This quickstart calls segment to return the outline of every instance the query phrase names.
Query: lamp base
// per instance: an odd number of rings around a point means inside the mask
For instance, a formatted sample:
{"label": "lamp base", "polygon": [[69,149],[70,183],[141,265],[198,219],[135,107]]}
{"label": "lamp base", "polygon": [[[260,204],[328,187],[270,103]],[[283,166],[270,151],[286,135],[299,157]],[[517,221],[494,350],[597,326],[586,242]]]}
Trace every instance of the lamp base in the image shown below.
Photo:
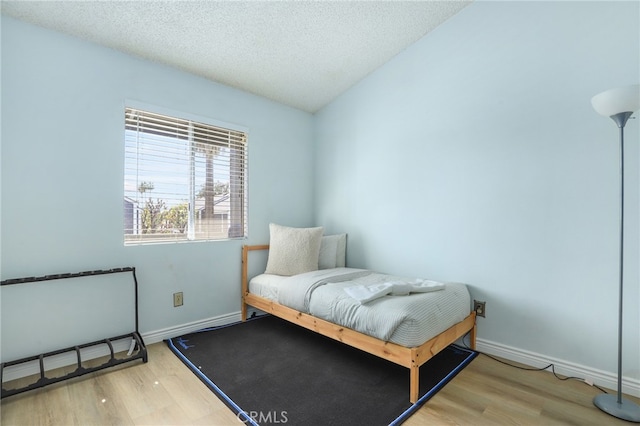
{"label": "lamp base", "polygon": [[609,394],[602,394],[596,396],[593,401],[594,405],[608,414],[618,418],[632,422],[640,423],[640,406],[631,401],[622,398],[620,404],[618,401],[617,395]]}

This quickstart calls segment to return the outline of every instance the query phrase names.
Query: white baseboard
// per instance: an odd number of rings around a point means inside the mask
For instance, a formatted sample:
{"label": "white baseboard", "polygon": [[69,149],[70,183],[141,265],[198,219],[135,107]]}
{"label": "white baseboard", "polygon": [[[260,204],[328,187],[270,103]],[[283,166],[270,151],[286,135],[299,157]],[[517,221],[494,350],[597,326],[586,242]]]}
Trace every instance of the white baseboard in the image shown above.
{"label": "white baseboard", "polygon": [[[40,374],[40,367],[39,360],[35,360],[3,368],[1,381],[6,382],[28,376]],[[43,359],[45,374],[47,378],[47,372],[55,369],[78,364],[77,353],[73,350],[56,355],[47,357]],[[110,355],[110,351],[106,343],[92,346],[86,348],[80,349],[80,357],[82,363],[101,357]],[[113,347],[114,353],[126,352],[130,347],[132,338],[129,338],[111,342]]]}
{"label": "white baseboard", "polygon": [[180,325],[142,334],[142,337],[146,345],[160,342],[164,340],[206,328],[215,327],[241,321],[241,316],[240,312],[234,312],[236,313],[226,314],[221,316],[213,317]]}
{"label": "white baseboard", "polygon": [[[476,347],[479,351],[533,367],[538,368],[545,367],[550,364],[554,364],[556,373],[563,376],[579,377],[604,388],[617,390],[617,376],[612,373],[549,357],[540,354],[511,347],[482,339],[477,339]],[[240,321],[241,317],[239,312],[202,321],[143,335],[145,342],[149,344],[205,328],[218,326]],[[622,393],[640,397],[640,380],[623,377]],[[250,309],[248,311],[249,317],[253,313],[260,315],[262,311]]]}
{"label": "white baseboard", "polygon": [[[554,364],[556,373],[562,376],[579,377],[605,388],[615,390],[617,389],[617,376],[612,373],[527,351],[478,338],[475,345],[478,351],[537,368],[545,367],[549,364]],[[240,311],[228,314],[141,334],[146,345],[160,342],[164,340],[206,328],[230,324],[241,320]],[[40,373],[38,361],[32,362],[6,368],[3,372],[3,382]],[[46,371],[78,363],[74,352],[69,352],[47,359]],[[640,397],[640,380],[624,377],[622,387],[623,393]],[[105,344],[97,347],[91,347],[82,351],[82,360],[88,360],[108,355],[109,352]],[[114,352],[128,351],[130,340],[114,342]],[[260,314],[260,311],[248,311],[249,315],[254,312]]]}
{"label": "white baseboard", "polygon": [[[167,339],[210,327],[214,327],[240,321],[241,317],[240,312],[214,317],[177,326],[141,334],[141,336],[146,345],[156,343]],[[6,382],[33,375],[40,375],[39,360],[28,362],[5,368],[2,373],[2,382]],[[46,357],[44,366],[45,373],[51,370],[77,364],[77,356],[75,352],[71,351],[54,356]],[[111,354],[106,344],[89,347],[81,350],[81,358],[83,362]],[[123,352],[128,350],[132,339],[128,339],[112,342],[115,353]]]}
{"label": "white baseboard", "polygon": [[[478,338],[476,341],[476,348],[478,351],[537,368],[545,367],[550,364],[554,364],[556,373],[561,376],[565,376],[578,377],[604,388],[617,391],[617,374],[595,369],[563,360],[557,359],[540,354],[511,347],[494,342]],[[633,378],[623,377],[622,384],[622,390],[624,394],[640,397],[640,380]]]}

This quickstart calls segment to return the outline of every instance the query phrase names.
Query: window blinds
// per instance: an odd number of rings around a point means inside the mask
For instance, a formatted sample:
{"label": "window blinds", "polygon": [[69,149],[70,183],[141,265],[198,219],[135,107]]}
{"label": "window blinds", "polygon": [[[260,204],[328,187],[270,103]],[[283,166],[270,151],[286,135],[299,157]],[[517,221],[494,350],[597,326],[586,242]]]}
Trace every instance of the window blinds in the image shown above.
{"label": "window blinds", "polygon": [[246,186],[247,164],[247,136],[244,132],[126,107],[125,112],[124,222],[125,244],[198,240],[214,240],[245,237],[247,230],[247,195]]}

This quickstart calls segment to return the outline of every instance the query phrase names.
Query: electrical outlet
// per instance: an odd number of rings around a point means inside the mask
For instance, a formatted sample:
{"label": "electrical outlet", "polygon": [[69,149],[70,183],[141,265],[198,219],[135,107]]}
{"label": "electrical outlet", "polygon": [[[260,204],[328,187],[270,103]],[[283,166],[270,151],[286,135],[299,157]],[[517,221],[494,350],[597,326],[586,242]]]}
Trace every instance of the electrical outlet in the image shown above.
{"label": "electrical outlet", "polygon": [[475,310],[477,316],[484,317],[486,316],[486,302],[484,301],[480,301],[474,300],[474,312]]}
{"label": "electrical outlet", "polygon": [[178,307],[183,305],[183,292],[177,292],[173,294],[173,297],[174,307]]}

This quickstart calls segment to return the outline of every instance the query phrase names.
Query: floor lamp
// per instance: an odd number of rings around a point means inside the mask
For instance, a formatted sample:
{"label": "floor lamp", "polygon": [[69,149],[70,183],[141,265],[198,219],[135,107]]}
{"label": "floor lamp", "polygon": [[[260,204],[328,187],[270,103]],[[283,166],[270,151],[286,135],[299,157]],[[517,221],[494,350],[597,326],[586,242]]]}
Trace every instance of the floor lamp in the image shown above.
{"label": "floor lamp", "polygon": [[607,394],[602,394],[595,397],[593,402],[598,408],[607,413],[618,418],[634,422],[640,422],[640,406],[631,401],[622,398],[622,337],[623,329],[622,325],[623,315],[623,252],[624,230],[624,128],[627,121],[632,114],[640,108],[640,84],[627,87],[612,89],[601,93],[593,97],[591,101],[593,107],[597,113],[611,118],[619,128],[620,150],[620,236],[619,259],[619,294],[618,339],[618,372],[617,395]]}

